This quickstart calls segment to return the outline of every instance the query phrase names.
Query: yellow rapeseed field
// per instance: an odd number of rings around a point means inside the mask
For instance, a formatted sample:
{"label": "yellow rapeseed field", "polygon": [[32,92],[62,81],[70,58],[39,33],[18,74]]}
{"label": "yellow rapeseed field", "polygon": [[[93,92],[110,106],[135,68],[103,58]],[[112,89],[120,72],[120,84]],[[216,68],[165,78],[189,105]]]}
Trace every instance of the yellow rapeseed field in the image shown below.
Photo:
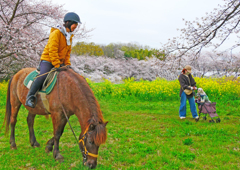
{"label": "yellow rapeseed field", "polygon": [[[123,84],[114,84],[107,80],[103,83],[95,83],[88,79],[87,80],[95,94],[99,98],[106,97],[123,98],[132,97],[136,97],[140,99],[149,100],[179,100],[179,94],[180,86],[178,80],[170,81],[164,79],[158,78],[153,81],[143,81],[145,80],[138,81],[134,81],[134,79],[129,79],[125,80]],[[233,80],[235,81],[230,80],[226,80],[224,77],[219,79],[213,78],[197,78],[196,76],[195,80],[198,88],[203,88],[211,100],[227,99],[228,100],[240,100],[240,86],[239,79]],[[2,82],[0,85],[0,99],[1,103],[5,102],[7,90],[7,86],[8,82]]]}
{"label": "yellow rapeseed field", "polygon": [[[180,85],[178,80],[170,81],[163,79],[158,78],[153,81],[134,81],[134,79],[129,79],[125,80],[124,84],[117,85],[113,84],[108,80],[103,83],[99,84],[88,81],[94,92],[96,96],[101,97],[108,96],[122,98],[129,96],[134,96],[142,99],[149,100],[154,99],[171,100],[175,100],[179,98]],[[198,88],[202,87],[210,98],[216,100],[226,98],[230,100],[240,99],[240,85],[239,80],[229,81],[225,80],[225,78],[215,79],[217,78],[197,78],[196,76],[195,80]]]}

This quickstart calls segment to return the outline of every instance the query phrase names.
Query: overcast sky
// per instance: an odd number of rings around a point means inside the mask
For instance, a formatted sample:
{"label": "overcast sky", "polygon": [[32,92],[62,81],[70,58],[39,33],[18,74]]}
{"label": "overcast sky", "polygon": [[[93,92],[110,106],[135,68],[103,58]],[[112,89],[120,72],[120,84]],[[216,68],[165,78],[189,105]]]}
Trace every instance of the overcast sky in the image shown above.
{"label": "overcast sky", "polygon": [[142,45],[147,45],[153,48],[160,48],[161,43],[166,43],[169,38],[181,35],[177,28],[184,28],[184,23],[183,18],[192,22],[197,17],[205,16],[206,12],[210,12],[217,7],[219,3],[223,4],[223,0],[150,0],[52,0],[53,3],[58,4],[64,4],[64,9],[70,12],[76,12],[80,17],[82,23],[86,23],[86,28],[96,28],[91,34],[93,36],[87,41],[99,44],[105,44],[121,42],[121,43],[136,42]]}

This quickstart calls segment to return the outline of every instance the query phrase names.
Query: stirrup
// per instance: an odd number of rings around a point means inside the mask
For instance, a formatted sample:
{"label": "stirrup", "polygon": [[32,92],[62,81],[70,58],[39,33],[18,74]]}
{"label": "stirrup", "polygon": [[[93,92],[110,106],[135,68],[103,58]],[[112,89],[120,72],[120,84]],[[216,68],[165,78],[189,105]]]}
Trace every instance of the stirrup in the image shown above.
{"label": "stirrup", "polygon": [[27,97],[25,105],[31,107],[31,108],[35,108],[37,102],[37,98],[33,95],[32,95],[28,97]]}

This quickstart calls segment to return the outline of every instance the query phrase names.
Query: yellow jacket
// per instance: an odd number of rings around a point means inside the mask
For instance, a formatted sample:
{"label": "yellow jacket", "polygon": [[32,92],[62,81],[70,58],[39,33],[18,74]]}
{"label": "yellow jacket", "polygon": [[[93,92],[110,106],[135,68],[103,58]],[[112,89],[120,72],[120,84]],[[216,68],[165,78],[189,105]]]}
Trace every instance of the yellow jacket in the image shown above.
{"label": "yellow jacket", "polygon": [[[51,28],[51,30],[48,42],[44,49],[44,50],[41,56],[41,60],[45,60],[51,62],[53,66],[57,68],[60,67],[60,64],[71,65],[70,58],[71,49],[71,45],[69,45],[68,47],[67,42],[65,37],[63,34],[59,29],[55,28]],[[72,45],[72,39],[73,35],[72,34],[70,40],[70,41]]]}

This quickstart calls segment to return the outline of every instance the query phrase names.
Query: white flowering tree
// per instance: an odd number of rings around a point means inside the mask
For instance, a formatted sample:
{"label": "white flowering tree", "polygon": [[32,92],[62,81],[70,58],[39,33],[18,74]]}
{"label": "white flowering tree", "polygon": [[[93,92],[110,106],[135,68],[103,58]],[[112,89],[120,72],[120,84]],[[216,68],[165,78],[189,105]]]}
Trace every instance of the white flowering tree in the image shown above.
{"label": "white flowering tree", "polygon": [[[169,42],[164,45],[163,48],[168,55],[174,53],[175,57],[173,61],[184,56],[191,56],[190,59],[194,60],[199,57],[202,51],[207,48],[211,48],[216,54],[218,48],[224,43],[225,43],[228,38],[235,37],[240,38],[239,35],[240,28],[239,26],[240,20],[239,22],[240,14],[240,0],[223,0],[224,5],[220,5],[211,12],[206,14],[206,16],[200,18],[196,18],[196,20],[192,21],[185,21],[186,28],[180,29],[181,33],[180,37],[174,37],[173,39],[169,39]],[[237,41],[233,46],[225,50],[229,51],[240,46],[240,45]]]}
{"label": "white flowering tree", "polygon": [[7,75],[12,73],[25,65],[29,66],[34,65],[34,61],[36,61],[37,54],[39,53],[42,48],[43,44],[47,40],[48,36],[43,28],[43,24],[46,25],[48,21],[56,20],[63,17],[63,12],[62,7],[57,5],[49,4],[45,1],[23,0],[0,0],[0,58],[0,72],[1,76]]}
{"label": "white flowering tree", "polygon": [[153,80],[159,77],[165,78],[169,80],[173,80],[177,78],[179,72],[176,70],[172,71],[166,66],[164,62],[154,57],[146,60],[138,60],[134,58],[130,59],[126,59],[122,53],[122,57],[119,51],[119,55],[115,58],[111,58],[102,56],[101,57],[85,56],[79,56],[71,55],[71,61],[73,69],[81,75],[92,80],[92,81],[99,82],[104,80],[102,79],[107,79],[113,82],[119,82],[124,79],[133,77],[136,80],[140,80],[141,78],[145,80]]}
{"label": "white flowering tree", "polygon": [[[106,79],[110,80],[111,82],[118,83],[122,82],[125,79],[133,77],[136,81],[142,79],[151,81],[156,79],[157,77],[164,78],[168,80],[173,80],[177,79],[185,65],[189,64],[189,57],[184,56],[179,60],[173,64],[172,62],[168,61],[161,61],[155,57],[144,60],[138,60],[135,58],[125,58],[122,51],[118,51],[118,55],[115,56],[115,58],[111,58],[104,56],[97,57],[95,56],[81,56],[71,55],[71,59],[72,67],[75,71],[86,78],[88,78],[95,82],[100,82]],[[196,59],[192,66],[193,75],[196,77],[212,76],[219,77],[225,76],[236,75],[240,67],[240,55],[231,55],[228,53],[224,53],[220,56],[215,53],[211,52],[205,52],[201,57]]]}
{"label": "white flowering tree", "polygon": [[240,53],[233,55],[231,55],[231,61],[233,69],[234,76],[235,78],[240,77],[240,72],[239,74],[240,68]]}
{"label": "white flowering tree", "polygon": [[[58,24],[62,24],[64,15],[67,11],[63,9],[63,6],[61,5],[52,4],[51,1],[39,0],[0,0],[0,79],[8,77],[20,69],[24,67],[29,67],[34,66],[35,68],[40,60],[40,56],[48,40],[50,27],[55,26]],[[84,24],[82,27],[77,29],[76,34],[77,34],[76,38],[84,38],[88,37],[88,33],[93,30],[87,30]]]}

